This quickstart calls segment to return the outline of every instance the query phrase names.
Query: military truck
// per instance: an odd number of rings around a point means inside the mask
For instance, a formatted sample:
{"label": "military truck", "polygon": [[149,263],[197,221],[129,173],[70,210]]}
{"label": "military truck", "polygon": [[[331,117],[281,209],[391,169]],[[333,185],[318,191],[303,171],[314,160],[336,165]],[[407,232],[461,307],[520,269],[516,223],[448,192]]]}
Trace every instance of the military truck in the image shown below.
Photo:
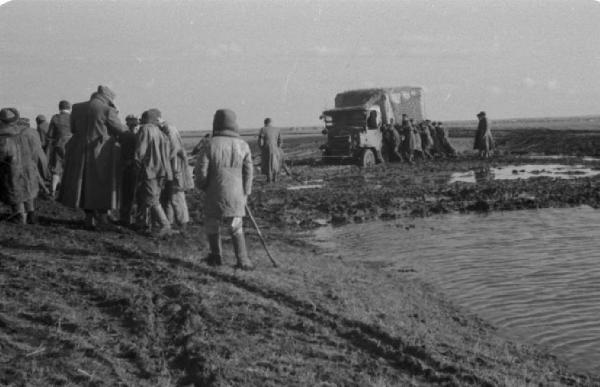
{"label": "military truck", "polygon": [[424,107],[422,97],[423,92],[421,87],[405,87],[380,88],[351,90],[337,94],[335,98],[335,108],[324,111],[321,117],[324,121],[325,125],[324,133],[327,137],[327,142],[321,148],[323,152],[323,161],[327,163],[349,160],[363,167],[369,167],[381,161],[382,135],[382,126],[393,122],[400,123],[402,114],[419,121],[424,119]]}

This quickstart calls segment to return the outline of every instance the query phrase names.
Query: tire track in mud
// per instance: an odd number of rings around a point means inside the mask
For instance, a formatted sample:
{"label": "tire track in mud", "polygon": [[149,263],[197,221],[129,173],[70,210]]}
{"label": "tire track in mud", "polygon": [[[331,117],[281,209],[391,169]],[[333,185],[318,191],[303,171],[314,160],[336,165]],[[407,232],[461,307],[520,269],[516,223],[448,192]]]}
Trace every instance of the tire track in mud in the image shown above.
{"label": "tire track in mud", "polygon": [[431,356],[424,348],[408,345],[400,337],[392,337],[386,332],[374,326],[358,321],[349,319],[331,312],[324,308],[311,302],[302,300],[288,294],[233,274],[229,274],[216,269],[205,267],[173,257],[153,253],[127,250],[120,246],[115,245],[110,249],[113,253],[125,256],[136,256],[142,259],[151,258],[159,263],[164,262],[173,267],[181,267],[201,273],[230,284],[247,292],[275,302],[288,308],[298,315],[333,330],[337,336],[345,340],[354,347],[367,353],[374,358],[383,358],[395,369],[410,375],[418,375],[424,378],[426,382],[441,383],[448,385],[462,386],[466,383],[482,386],[495,386],[493,382],[484,379],[461,367],[450,365],[445,365]]}

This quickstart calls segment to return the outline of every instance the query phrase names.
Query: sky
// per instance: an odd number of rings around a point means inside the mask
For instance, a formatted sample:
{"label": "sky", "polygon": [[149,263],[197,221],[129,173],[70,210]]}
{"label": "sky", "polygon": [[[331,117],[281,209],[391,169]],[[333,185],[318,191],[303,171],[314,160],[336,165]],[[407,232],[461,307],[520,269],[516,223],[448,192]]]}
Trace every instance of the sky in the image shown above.
{"label": "sky", "polygon": [[117,94],[116,102],[123,121],[126,114],[140,115],[146,108],[160,108],[164,118],[182,130],[210,130],[215,109],[228,108],[236,111],[241,128],[260,128],[265,117],[271,117],[275,126],[315,126],[322,111],[333,106],[335,94],[349,89],[411,85],[423,87],[426,115],[433,120],[475,119],[475,114],[484,109],[490,119],[594,115],[600,112],[600,3],[592,0],[405,0],[278,0],[216,1],[102,0],[13,0],[0,5],[0,105],[17,107],[23,115],[34,119],[37,114],[54,115],[59,100],[84,101],[101,84],[110,86]]}

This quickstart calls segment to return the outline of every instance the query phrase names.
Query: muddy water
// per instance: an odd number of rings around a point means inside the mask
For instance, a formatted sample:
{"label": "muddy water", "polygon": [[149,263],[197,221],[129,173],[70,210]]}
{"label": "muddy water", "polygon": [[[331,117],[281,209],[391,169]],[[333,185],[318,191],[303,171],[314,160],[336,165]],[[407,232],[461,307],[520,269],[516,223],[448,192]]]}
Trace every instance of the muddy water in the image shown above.
{"label": "muddy water", "polygon": [[452,173],[448,183],[459,182],[464,182],[473,183],[494,180],[503,180],[526,179],[534,177],[548,177],[565,179],[569,179],[585,177],[591,177],[600,174],[600,170],[582,165],[544,164],[528,164],[524,165],[509,165],[496,168],[484,168],[472,171]]}
{"label": "muddy water", "polygon": [[584,207],[573,209],[551,209],[497,213],[486,215],[448,215],[432,218],[351,225],[338,228],[322,228],[316,231],[316,241],[331,254],[351,264],[359,263],[379,270],[406,271],[415,270],[415,275],[437,285],[453,300],[492,322],[507,336],[540,345],[556,355],[568,361],[577,369],[600,372],[600,211]]}

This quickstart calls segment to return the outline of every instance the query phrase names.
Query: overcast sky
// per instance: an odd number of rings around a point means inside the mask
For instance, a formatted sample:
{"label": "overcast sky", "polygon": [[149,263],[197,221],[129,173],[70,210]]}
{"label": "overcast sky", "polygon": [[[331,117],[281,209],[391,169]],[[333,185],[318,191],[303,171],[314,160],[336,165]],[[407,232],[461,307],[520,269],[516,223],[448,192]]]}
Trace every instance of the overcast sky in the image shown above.
{"label": "overcast sky", "polygon": [[158,1],[154,0],[84,1],[44,1],[14,0],[0,6],[0,106],[15,106],[32,119],[38,114],[53,115],[61,98],[75,102],[87,100],[99,83],[109,85],[117,94],[116,102],[123,116],[157,106],[165,118],[183,130],[209,130],[215,110],[224,106],[236,111],[241,127],[260,127],[265,116],[271,116],[276,126],[318,125],[321,111],[332,106],[336,92],[356,88],[412,85],[425,87],[426,116],[435,120],[472,119],[479,110],[486,110],[490,118],[565,116],[600,113],[600,3],[592,0],[531,0],[375,1],[265,1]]}

